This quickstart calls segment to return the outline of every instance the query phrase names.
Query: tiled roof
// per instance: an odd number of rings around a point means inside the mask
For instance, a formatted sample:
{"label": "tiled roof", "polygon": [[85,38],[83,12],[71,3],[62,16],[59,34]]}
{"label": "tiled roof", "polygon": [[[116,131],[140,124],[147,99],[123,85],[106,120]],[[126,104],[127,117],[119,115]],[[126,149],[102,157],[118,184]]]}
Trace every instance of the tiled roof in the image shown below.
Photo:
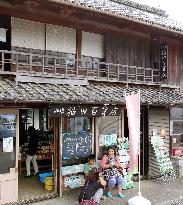
{"label": "tiled roof", "polygon": [[[178,22],[168,17],[167,16],[163,10],[158,9],[131,1],[127,0],[112,0],[114,1],[108,0],[64,0],[64,2],[66,2],[70,4],[80,6],[98,11],[104,12],[108,14],[112,14],[118,16],[125,17],[139,22],[148,24],[154,27],[158,27],[163,29],[167,29],[174,32],[183,33],[183,23]],[[60,1],[56,0],[56,3]],[[62,3],[63,0],[61,0]]]}
{"label": "tiled roof", "polygon": [[25,103],[30,102],[53,103],[107,103],[125,103],[125,93],[127,94],[133,92],[137,92],[140,88],[141,96],[141,104],[164,105],[172,105],[183,104],[183,94],[178,92],[174,89],[163,89],[161,90],[157,87],[140,86],[138,87],[127,87],[123,84],[119,84],[93,83],[92,82],[87,85],[83,86],[62,85],[56,84],[29,83],[18,82],[18,84],[14,81],[7,79],[0,78],[0,102],[14,102]]}

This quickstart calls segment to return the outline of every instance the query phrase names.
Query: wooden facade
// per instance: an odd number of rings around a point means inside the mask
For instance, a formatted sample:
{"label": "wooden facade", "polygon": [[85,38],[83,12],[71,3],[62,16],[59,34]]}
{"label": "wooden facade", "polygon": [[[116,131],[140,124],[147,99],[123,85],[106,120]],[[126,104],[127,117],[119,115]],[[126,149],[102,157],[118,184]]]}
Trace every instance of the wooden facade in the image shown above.
{"label": "wooden facade", "polygon": [[[13,2],[0,0],[0,28],[6,29],[6,42],[0,41],[0,77],[10,77],[16,82],[20,81],[22,88],[19,92],[24,92],[24,85],[29,83],[38,84],[42,81],[42,87],[34,87],[38,94],[42,94],[46,96],[37,100],[40,104],[33,100],[27,100],[23,95],[19,108],[30,108],[35,107],[38,109],[42,106],[48,108],[52,103],[52,98],[46,95],[47,89],[52,92],[51,84],[66,85],[76,87],[74,91],[68,87],[68,91],[63,89],[52,87],[59,93],[64,93],[62,97],[68,100],[62,99],[55,92],[52,97],[57,98],[59,102],[54,101],[59,106],[72,103],[77,106],[80,104],[97,104],[92,101],[92,96],[85,98],[84,94],[79,92],[80,86],[85,88],[92,83],[106,83],[96,88],[96,92],[89,88],[86,92],[90,92],[94,95],[101,97],[98,92],[104,93],[104,96],[112,105],[113,101],[109,99],[111,95],[117,98],[117,103],[124,110],[120,113],[116,122],[119,128],[118,133],[119,137],[127,137],[128,132],[127,119],[124,103],[121,103],[122,95],[121,93],[126,94],[125,88],[117,88],[118,85],[139,89],[143,86],[143,90],[152,90],[152,95],[160,96],[160,90],[167,87],[172,89],[170,93],[174,93],[173,87],[181,91],[183,83],[183,37],[182,33],[175,33],[174,31],[136,21],[126,17],[122,18],[82,7],[78,6],[77,9],[72,5],[63,2],[55,1],[35,1],[17,0]],[[145,97],[142,108],[141,122],[143,137],[143,142],[141,146],[142,156],[142,160],[141,173],[147,177],[154,177],[160,174],[158,166],[151,148],[150,139],[152,133],[152,129],[156,128],[159,132],[161,128],[165,128],[167,135],[165,139],[165,145],[169,150],[169,110],[167,104],[159,108],[159,104],[165,101],[163,97],[162,101],[155,99],[156,104],[152,104],[149,99],[149,93],[143,91]],[[63,181],[59,173],[62,165],[62,121],[64,116],[54,117],[50,119],[55,132],[54,138],[55,142],[54,175],[55,193],[62,195]],[[99,145],[99,122],[102,115],[100,112],[98,116],[92,116],[92,128],[93,134],[92,138],[96,140],[92,149],[97,149]],[[167,66],[164,72],[165,76],[161,76],[161,57],[160,53],[162,43],[167,49]],[[109,89],[108,84],[115,87],[115,95],[113,90],[108,93],[104,92]],[[10,202],[17,200],[17,191],[14,198],[10,201],[5,198],[5,202]],[[68,95],[77,95],[73,101],[69,99]],[[7,105],[9,106],[17,106],[16,101]],[[45,84],[49,85],[44,90],[40,91]],[[106,101],[101,99],[100,104],[103,105]],[[2,187],[2,180],[0,175],[0,188]],[[10,181],[17,181],[17,176]],[[30,94],[34,94],[30,86]],[[10,87],[15,87],[13,83]],[[4,196],[0,189],[0,194]],[[2,106],[6,105],[4,101]],[[77,96],[81,96],[80,100]]]}
{"label": "wooden facade", "polygon": [[[6,22],[7,36],[7,40],[6,44],[0,44],[0,50],[7,50],[14,53],[1,52],[1,58],[0,71],[9,70],[13,72],[22,71],[32,74],[32,72],[43,73],[61,74],[63,78],[75,78],[82,77],[93,80],[116,81],[116,82],[167,85],[168,86],[182,86],[182,61],[183,59],[182,40],[180,35],[175,36],[170,32],[150,27],[144,27],[141,25],[133,23],[126,19],[121,20],[109,17],[105,15],[97,15],[91,12],[85,12],[80,9],[77,12],[70,8],[59,3],[58,8],[65,10],[60,17],[54,6],[47,3],[40,5],[39,12],[35,8],[40,4],[36,4],[25,14],[27,7],[26,0],[21,7],[18,0],[16,9],[10,4],[1,4],[2,10],[1,27],[4,27],[2,22]],[[167,42],[168,50],[168,62],[167,79],[160,79],[160,45]],[[104,39],[101,45],[98,37],[103,37]],[[50,5],[49,12],[46,18],[45,13]],[[28,40],[32,31],[32,41]],[[68,34],[64,38],[64,32]],[[31,15],[34,10],[34,17]],[[8,63],[13,61],[13,65]]]}

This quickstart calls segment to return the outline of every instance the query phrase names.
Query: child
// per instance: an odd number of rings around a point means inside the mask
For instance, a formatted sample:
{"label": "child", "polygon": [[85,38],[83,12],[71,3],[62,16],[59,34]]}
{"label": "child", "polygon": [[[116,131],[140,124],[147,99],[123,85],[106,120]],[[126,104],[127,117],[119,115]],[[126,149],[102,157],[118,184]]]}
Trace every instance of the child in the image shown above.
{"label": "child", "polygon": [[84,204],[88,201],[93,202],[93,204],[99,204],[101,198],[103,193],[103,189],[106,185],[106,181],[104,180],[102,176],[100,176],[98,171],[97,168],[92,168],[89,172],[83,189],[81,190],[78,201],[79,201],[80,204]]}
{"label": "child", "polygon": [[[89,156],[88,159],[88,163],[85,164],[84,169],[84,175],[86,179],[87,177],[88,176],[90,171],[94,168],[98,169],[100,167],[98,166],[97,165],[95,159],[95,155],[93,154]],[[103,194],[101,197],[102,200],[105,200],[106,198]]]}
{"label": "child", "polygon": [[87,177],[92,168],[97,168],[95,160],[95,155],[93,154],[89,156],[88,159],[88,164],[87,162],[84,167],[84,171],[85,179]]}

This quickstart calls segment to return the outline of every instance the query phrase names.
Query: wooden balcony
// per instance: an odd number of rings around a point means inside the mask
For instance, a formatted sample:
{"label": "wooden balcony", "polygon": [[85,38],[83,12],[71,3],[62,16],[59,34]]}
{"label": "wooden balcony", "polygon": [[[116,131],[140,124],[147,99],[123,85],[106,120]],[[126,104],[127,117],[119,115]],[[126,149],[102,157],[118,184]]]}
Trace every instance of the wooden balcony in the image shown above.
{"label": "wooden balcony", "polygon": [[50,55],[36,54],[27,52],[23,52],[11,51],[0,50],[0,74],[10,74],[28,76],[46,77],[52,78],[71,79],[84,79],[96,81],[117,82],[131,83],[148,84],[160,84],[160,77],[159,70],[148,68],[117,64],[101,62],[97,58],[93,58],[93,60],[76,59],[72,57],[73,58],[67,58]]}

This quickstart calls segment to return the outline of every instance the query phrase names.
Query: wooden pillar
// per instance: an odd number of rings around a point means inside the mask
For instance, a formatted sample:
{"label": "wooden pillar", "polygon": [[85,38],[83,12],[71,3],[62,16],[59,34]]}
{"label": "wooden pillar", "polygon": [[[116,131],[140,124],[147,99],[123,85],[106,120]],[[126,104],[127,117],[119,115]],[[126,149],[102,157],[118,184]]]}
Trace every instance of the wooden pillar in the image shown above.
{"label": "wooden pillar", "polygon": [[59,177],[59,171],[60,169],[59,164],[60,166],[59,159],[60,155],[59,154],[59,150],[60,134],[60,117],[54,117],[54,192],[57,193],[58,193],[59,187],[59,179],[58,175]]}
{"label": "wooden pillar", "polygon": [[82,48],[81,50],[82,46],[82,31],[79,29],[77,29],[76,32],[76,61],[77,59],[76,64],[76,77],[78,74],[78,68],[81,64],[81,52]]}
{"label": "wooden pillar", "polygon": [[61,173],[62,161],[62,140],[63,136],[62,132],[63,134],[62,126],[63,118],[60,117],[60,121],[59,122],[60,126],[59,133],[59,158],[58,156],[59,160],[59,170],[58,168],[59,172],[59,178],[58,176],[59,180],[59,197],[61,198],[63,195],[64,185],[63,178]]}
{"label": "wooden pillar", "polygon": [[120,119],[121,123],[120,121],[121,127],[121,136],[124,140],[124,137],[127,137],[125,136],[124,135],[124,108],[122,108],[122,112],[120,117],[121,121]]}
{"label": "wooden pillar", "polygon": [[96,160],[98,160],[98,155],[99,149],[98,151],[99,145],[99,136],[98,123],[99,119],[97,116],[95,119],[95,148]]}

